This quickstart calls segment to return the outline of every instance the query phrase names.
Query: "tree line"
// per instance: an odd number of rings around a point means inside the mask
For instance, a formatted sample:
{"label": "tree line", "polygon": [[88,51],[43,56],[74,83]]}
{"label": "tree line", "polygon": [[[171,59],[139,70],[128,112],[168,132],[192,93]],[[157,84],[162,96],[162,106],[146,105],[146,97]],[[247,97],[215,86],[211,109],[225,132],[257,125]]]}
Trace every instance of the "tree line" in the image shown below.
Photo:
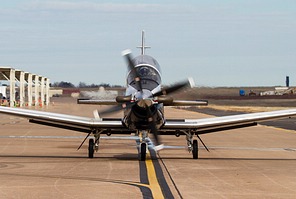
{"label": "tree line", "polygon": [[105,83],[97,84],[91,83],[93,84],[88,84],[84,82],[79,82],[79,83],[76,87],[73,83],[69,82],[61,81],[62,82],[57,82],[51,83],[51,85],[49,86],[53,87],[70,88],[94,88],[101,87],[108,88],[119,87],[123,87],[120,85],[112,85]]}

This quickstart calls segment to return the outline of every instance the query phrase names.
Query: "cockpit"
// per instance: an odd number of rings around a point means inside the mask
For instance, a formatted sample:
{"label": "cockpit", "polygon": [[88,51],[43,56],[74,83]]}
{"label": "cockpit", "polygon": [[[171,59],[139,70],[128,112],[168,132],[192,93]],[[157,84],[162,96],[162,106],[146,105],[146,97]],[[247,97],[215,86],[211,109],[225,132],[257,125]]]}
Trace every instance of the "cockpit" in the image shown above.
{"label": "cockpit", "polygon": [[[140,76],[142,88],[145,89],[152,90],[161,84],[161,78],[159,68],[159,66],[155,59],[151,57],[146,55],[142,55],[137,57],[133,60],[136,66],[137,74]],[[132,86],[135,85],[135,75],[129,71],[127,79],[127,83]]]}

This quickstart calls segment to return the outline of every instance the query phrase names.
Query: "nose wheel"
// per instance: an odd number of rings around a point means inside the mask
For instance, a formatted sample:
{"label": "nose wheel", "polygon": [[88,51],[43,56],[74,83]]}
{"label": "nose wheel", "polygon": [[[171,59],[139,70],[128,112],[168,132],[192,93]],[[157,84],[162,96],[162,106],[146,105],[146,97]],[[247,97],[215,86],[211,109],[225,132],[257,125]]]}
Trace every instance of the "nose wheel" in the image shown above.
{"label": "nose wheel", "polygon": [[138,146],[139,154],[138,156],[140,161],[145,161],[146,159],[147,145],[146,138],[148,137],[148,133],[146,130],[142,130],[138,132],[138,133],[140,140],[139,139],[140,143]]}
{"label": "nose wheel", "polygon": [[147,144],[145,143],[141,143],[140,147],[140,151],[139,155],[140,157],[140,161],[145,161],[146,160],[146,156]]}

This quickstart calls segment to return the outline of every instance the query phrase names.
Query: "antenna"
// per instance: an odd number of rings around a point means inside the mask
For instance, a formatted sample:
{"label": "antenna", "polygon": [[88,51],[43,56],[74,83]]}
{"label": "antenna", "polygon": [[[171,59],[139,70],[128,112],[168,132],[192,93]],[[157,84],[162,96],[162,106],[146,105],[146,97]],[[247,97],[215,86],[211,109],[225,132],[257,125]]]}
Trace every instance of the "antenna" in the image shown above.
{"label": "antenna", "polygon": [[141,46],[136,47],[141,49],[141,55],[144,55],[145,53],[145,49],[148,48],[152,48],[149,46],[145,46],[145,32],[146,31],[142,30],[142,42]]}

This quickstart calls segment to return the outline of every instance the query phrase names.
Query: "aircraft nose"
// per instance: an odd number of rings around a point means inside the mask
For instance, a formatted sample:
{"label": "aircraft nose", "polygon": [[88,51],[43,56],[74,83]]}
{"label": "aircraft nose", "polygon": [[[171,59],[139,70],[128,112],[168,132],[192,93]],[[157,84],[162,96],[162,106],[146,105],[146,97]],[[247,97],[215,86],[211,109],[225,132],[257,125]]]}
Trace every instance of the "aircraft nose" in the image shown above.
{"label": "aircraft nose", "polygon": [[152,101],[149,99],[143,99],[145,100],[140,100],[137,104],[138,106],[143,108],[150,107],[152,105]]}
{"label": "aircraft nose", "polygon": [[135,97],[135,98],[139,100],[144,99],[148,99],[152,97],[150,96],[153,96],[152,92],[150,90],[144,89],[141,91],[136,92]]}

